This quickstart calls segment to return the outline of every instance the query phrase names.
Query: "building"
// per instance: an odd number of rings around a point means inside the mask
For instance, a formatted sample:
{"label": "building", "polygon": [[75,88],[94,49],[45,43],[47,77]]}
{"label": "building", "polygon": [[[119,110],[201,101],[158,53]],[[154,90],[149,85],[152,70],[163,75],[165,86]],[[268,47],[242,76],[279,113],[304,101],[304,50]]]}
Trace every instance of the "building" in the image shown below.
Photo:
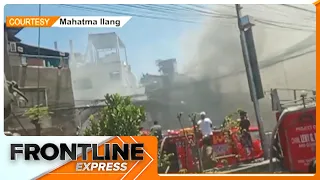
{"label": "building", "polygon": [[[148,99],[159,104],[165,104],[163,109],[158,106],[158,112],[162,112],[163,118],[159,120],[164,128],[178,128],[181,126],[175,118],[178,112],[184,112],[185,115],[194,112],[206,111],[215,126],[221,125],[225,116],[236,111],[239,107],[247,111],[252,124],[255,124],[256,120],[253,106],[250,97],[246,72],[243,64],[239,64],[239,67],[235,70],[217,77],[211,77],[199,79],[194,79],[187,76],[176,75],[172,86],[168,88],[163,87],[153,91],[148,92]],[[264,127],[266,131],[272,131],[276,123],[276,118],[275,114],[272,110],[271,97],[267,95],[271,88],[292,89],[307,89],[314,90],[316,83],[315,36],[315,32],[306,39],[292,46],[287,47],[285,51],[280,51],[273,56],[264,60],[259,62],[261,76],[263,85],[266,95],[264,98],[259,100],[261,116],[264,118]],[[285,91],[280,95],[289,100],[293,99],[293,94],[289,93],[291,91]],[[189,121],[184,120],[183,125],[188,126]]]}
{"label": "building", "polygon": [[[116,33],[103,33],[99,34],[90,34],[88,37],[88,45],[87,52],[85,55],[85,60],[80,64],[72,65],[72,74],[74,90],[74,93],[76,101],[81,100],[87,100],[102,99],[106,93],[111,93],[109,94],[118,93],[126,96],[136,94],[138,89],[136,78],[132,72],[127,58],[125,45]],[[84,59],[78,54],[73,61],[78,62],[77,57]]]}
{"label": "building", "polygon": [[[39,103],[50,108],[53,113],[52,118],[43,120],[41,123],[44,135],[48,131],[57,131],[51,129],[59,126],[60,129],[68,129],[72,131],[70,127],[74,115],[72,110],[66,113],[55,111],[56,107],[74,107],[73,89],[72,88],[71,73],[69,67],[69,53],[49,49],[40,47],[40,48],[22,43],[15,35],[22,29],[6,28],[5,26],[5,44],[7,47],[5,50],[5,59],[4,59],[6,66],[5,74],[8,80],[13,80],[17,82],[21,90],[29,100],[28,102],[19,102],[15,104],[14,109],[15,114],[19,117],[24,127],[31,132],[34,128],[34,125],[30,123],[30,121],[22,116],[24,111],[28,108],[33,107]],[[22,128],[15,121],[11,121],[9,127],[18,130]],[[61,132],[59,135],[72,132]],[[54,135],[51,132],[50,135]]]}
{"label": "building", "polygon": [[177,64],[176,59],[167,59],[165,60],[157,60],[156,63],[159,68],[159,71],[164,75],[175,76],[173,75],[177,74]]}

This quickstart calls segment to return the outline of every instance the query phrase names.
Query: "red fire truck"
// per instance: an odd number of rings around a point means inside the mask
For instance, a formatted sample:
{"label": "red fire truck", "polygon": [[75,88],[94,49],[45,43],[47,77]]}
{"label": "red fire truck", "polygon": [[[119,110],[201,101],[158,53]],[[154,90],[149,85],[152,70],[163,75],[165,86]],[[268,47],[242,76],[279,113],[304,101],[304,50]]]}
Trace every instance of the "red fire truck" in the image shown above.
{"label": "red fire truck", "polygon": [[[281,169],[288,172],[292,172],[305,173],[310,171],[309,166],[314,163],[316,152],[316,102],[316,92],[311,90],[297,89],[271,89],[272,108],[276,113],[277,123],[271,135],[272,139],[270,147],[270,172],[274,172],[275,164],[279,164]],[[272,159],[276,159],[279,163],[274,163]],[[291,97],[290,96],[294,98],[283,98],[283,96]]]}
{"label": "red fire truck", "polygon": [[[213,139],[213,144],[212,148],[215,155],[215,162],[212,162],[212,165],[210,169],[222,169],[226,167],[230,167],[238,165],[239,163],[251,161],[261,158],[263,155],[263,151],[261,145],[258,128],[256,127],[250,127],[249,131],[252,137],[253,143],[253,149],[249,155],[246,150],[243,146],[241,142],[239,134],[239,130],[235,128],[226,133],[225,131],[219,130],[213,130],[212,141]],[[199,172],[199,164],[200,162],[197,155],[198,151],[202,146],[202,141],[200,138],[197,146],[195,140],[195,136],[193,132],[193,128],[187,128],[183,130],[170,130],[167,135],[163,139],[161,144],[160,153],[173,154],[173,155],[170,159],[170,166],[167,170],[167,173],[176,173],[183,169],[190,173],[195,172]],[[207,168],[202,170],[208,170]]]}

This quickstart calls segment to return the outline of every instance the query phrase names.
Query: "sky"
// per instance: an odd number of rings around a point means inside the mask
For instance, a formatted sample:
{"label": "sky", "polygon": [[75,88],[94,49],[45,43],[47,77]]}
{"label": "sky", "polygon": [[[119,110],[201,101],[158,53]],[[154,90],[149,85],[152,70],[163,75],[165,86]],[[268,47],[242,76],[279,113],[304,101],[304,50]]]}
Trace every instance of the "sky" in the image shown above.
{"label": "sky", "polygon": [[[140,77],[142,73],[157,73],[157,68],[155,64],[155,60],[160,59],[178,58],[180,51],[180,40],[185,29],[198,28],[195,24],[154,19],[150,19],[137,17],[133,17],[123,28],[42,28],[40,32],[40,46],[43,47],[54,49],[54,41],[58,41],[58,50],[70,52],[69,43],[69,39],[73,40],[74,47],[74,51],[84,53],[87,45],[87,35],[90,33],[115,32],[117,33],[126,46],[127,50],[128,61],[131,66],[134,73],[137,77]],[[41,15],[78,16],[107,16],[118,15],[109,13],[88,11],[87,10],[71,8],[59,5],[41,5]],[[14,4],[10,5],[6,5],[4,9],[4,16],[37,16],[39,13],[39,5],[21,5]],[[16,36],[21,39],[24,44],[37,45],[38,41],[38,28],[25,28]],[[95,8],[111,9],[109,5],[89,5]]]}
{"label": "sky", "polygon": [[[40,46],[54,49],[54,41],[58,41],[58,50],[70,52],[69,43],[69,39],[73,40],[75,52],[84,53],[87,45],[87,37],[89,33],[116,32],[119,36],[126,46],[128,61],[131,66],[133,71],[137,78],[141,77],[142,73],[158,73],[155,61],[161,59],[177,58],[179,70],[186,74],[200,74],[207,71],[213,77],[211,68],[215,66],[221,66],[222,71],[232,71],[232,67],[243,63],[238,59],[242,56],[239,41],[239,31],[237,25],[236,19],[228,19],[209,16],[207,12],[214,14],[216,13],[221,14],[235,15],[235,10],[233,5],[202,5],[200,11],[207,11],[200,16],[193,13],[190,9],[181,14],[179,10],[174,10],[178,5],[174,7],[170,6],[168,16],[174,19],[195,20],[201,23],[184,23],[182,22],[134,17],[122,28],[41,28],[41,35]],[[309,29],[314,29],[315,20],[315,14],[305,11],[279,5],[243,5],[243,13],[251,16],[258,20],[271,21],[274,25],[272,26],[259,23],[254,26],[254,35],[257,53],[260,60],[268,59],[275,54],[280,53],[309,36],[310,32],[295,30],[291,27]],[[41,11],[43,15],[78,16],[101,16],[120,15],[103,12],[90,11],[73,7],[71,8],[61,5],[42,5]],[[168,6],[162,6],[152,7],[145,5],[139,5],[140,9],[130,7],[123,5],[81,5],[79,6],[97,8],[106,11],[119,11],[127,13],[139,13],[148,16],[160,16],[157,14],[167,10]],[[12,15],[31,15],[38,16],[39,5],[6,5],[4,9],[5,16]],[[22,39],[23,43],[37,45],[38,39],[38,28],[24,28],[17,36]],[[313,5],[306,5],[302,8],[315,11]],[[278,26],[285,26],[288,28],[281,28]],[[194,6],[191,8],[200,8]],[[277,42],[276,47],[274,42]]]}

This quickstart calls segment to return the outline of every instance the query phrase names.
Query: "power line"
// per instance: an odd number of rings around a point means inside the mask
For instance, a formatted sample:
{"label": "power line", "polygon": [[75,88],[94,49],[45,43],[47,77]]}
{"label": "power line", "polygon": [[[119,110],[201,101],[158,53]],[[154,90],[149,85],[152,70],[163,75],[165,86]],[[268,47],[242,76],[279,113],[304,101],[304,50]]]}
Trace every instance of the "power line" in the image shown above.
{"label": "power line", "polygon": [[133,13],[123,12],[108,10],[104,9],[94,8],[82,6],[74,5],[61,4],[58,6],[62,6],[75,9],[79,9],[96,12],[102,12],[116,14],[120,15],[131,16],[145,18],[152,19],[165,20],[178,22],[191,23],[200,23],[196,21],[186,20],[177,19],[164,17],[159,17],[147,15],[142,15]]}
{"label": "power line", "polygon": [[[272,11],[272,14],[276,14],[283,17],[288,18],[289,18],[293,19],[292,17],[294,16],[298,18],[293,18],[295,19],[299,18],[300,19],[307,20],[311,20],[315,23],[314,18],[308,17],[302,17],[301,14],[297,15],[297,13],[293,14],[288,14],[290,13],[285,12],[282,10],[277,9],[276,7],[281,7],[281,5],[261,5],[247,6],[245,4],[244,8],[245,10],[250,9],[250,10],[259,12],[259,15],[261,15],[261,11],[265,12],[270,11]],[[282,25],[284,24],[289,25],[293,25],[300,26],[300,25],[300,24],[295,23],[291,23],[280,21],[273,21],[273,23],[278,23]],[[232,9],[234,8],[233,6],[223,5],[219,5],[225,7]],[[264,21],[270,21],[272,20],[263,19]],[[263,18],[256,18],[254,15],[255,19],[258,19],[263,20],[261,19]],[[307,25],[302,25],[301,26],[307,27],[305,26]],[[259,6],[262,8],[257,8]]]}
{"label": "power line", "polygon": [[[114,14],[125,15],[144,18],[152,19],[165,20],[177,22],[192,23],[190,24],[201,23],[198,21],[181,19],[175,18],[171,18],[173,12],[176,16],[178,12],[196,12],[200,14],[198,15],[204,16],[208,16],[211,18],[228,20],[233,19],[233,15],[229,15],[223,14],[219,15],[215,14],[210,14],[209,12],[203,11],[198,11],[193,9],[193,8],[181,6],[177,7],[169,6],[167,7],[159,5],[155,6],[149,5],[118,5],[120,6],[124,6],[137,9],[142,9],[147,10],[151,9],[154,14],[154,12],[167,13],[172,13],[167,15],[171,17],[155,16],[155,15],[151,13],[148,13],[148,15],[143,14],[139,14],[130,12],[130,10],[121,8],[118,7],[116,11],[113,7],[112,10],[101,8],[97,8],[85,6],[73,5],[68,5],[62,4],[64,5],[60,5],[68,8],[79,9],[88,11],[99,12],[104,12]],[[291,23],[282,22],[260,19],[259,18],[255,20],[264,25],[272,26],[280,28],[296,30],[311,32],[312,30],[312,32],[315,30],[306,29],[299,27],[290,27],[294,25],[295,24]],[[205,12],[207,14],[202,14]]]}
{"label": "power line", "polygon": [[[124,6],[133,8],[138,9],[144,9],[150,11],[154,13],[155,12],[166,13],[164,14],[168,16],[172,16],[172,14],[175,14],[184,13],[183,16],[187,16],[189,15],[185,13],[192,13],[192,15],[198,15],[210,17],[221,18],[228,18],[229,16],[230,15],[219,14],[211,12],[199,10],[191,8],[183,7],[182,4],[179,8],[176,4],[175,6],[171,5],[129,5],[131,4],[125,5],[118,5],[120,6]],[[167,13],[169,12],[170,14]]]}
{"label": "power line", "polygon": [[257,19],[255,19],[255,23],[256,22],[267,25],[272,26],[273,26],[285,29],[297,30],[301,31],[314,32],[315,32],[315,29],[307,29],[292,27],[285,26],[281,25],[266,21]]}
{"label": "power line", "polygon": [[[278,24],[277,23],[281,24],[280,23],[283,25],[287,25],[292,26],[298,25],[298,24],[287,22],[282,22],[270,20],[262,19],[258,19],[261,21],[272,23]],[[314,26],[304,25],[302,26],[307,27],[314,29],[312,30],[315,30],[315,27]]]}
{"label": "power line", "polygon": [[[237,17],[234,15],[222,14],[218,13],[214,13],[213,10],[209,11],[203,10],[203,9],[201,10],[190,7],[185,6],[181,5],[175,5],[181,8],[177,8],[179,9],[183,9],[191,11],[205,14],[211,16],[209,17],[214,17],[216,16],[226,18],[226,19],[230,19],[230,18],[232,19]],[[199,9],[199,6],[195,6],[198,7]]]}
{"label": "power line", "polygon": [[285,4],[280,4],[283,6],[296,9],[307,12],[314,13],[315,15],[316,12],[311,10],[299,7],[291,5]]}

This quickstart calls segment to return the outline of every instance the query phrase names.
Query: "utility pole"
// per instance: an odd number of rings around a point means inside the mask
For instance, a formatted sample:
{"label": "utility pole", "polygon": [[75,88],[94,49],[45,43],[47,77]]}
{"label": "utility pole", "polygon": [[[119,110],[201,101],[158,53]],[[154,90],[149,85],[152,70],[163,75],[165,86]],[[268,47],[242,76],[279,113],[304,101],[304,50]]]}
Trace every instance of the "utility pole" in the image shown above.
{"label": "utility pole", "polygon": [[[253,103],[256,119],[259,129],[259,133],[261,141],[261,147],[263,148],[264,152],[264,158],[268,160],[268,148],[264,145],[266,145],[266,141],[262,118],[260,112],[259,101],[257,97],[257,92],[255,88],[255,84],[253,76],[252,68],[250,63],[250,59],[247,42],[246,40],[245,31],[246,28],[251,28],[249,20],[246,21],[246,24],[242,22],[244,21],[244,20],[241,13],[242,6],[241,8],[240,4],[236,4],[235,6],[237,14],[238,24],[238,25],[240,32],[240,37],[242,49],[246,70],[248,81],[250,91]],[[249,27],[245,27],[248,26],[249,24]]]}

